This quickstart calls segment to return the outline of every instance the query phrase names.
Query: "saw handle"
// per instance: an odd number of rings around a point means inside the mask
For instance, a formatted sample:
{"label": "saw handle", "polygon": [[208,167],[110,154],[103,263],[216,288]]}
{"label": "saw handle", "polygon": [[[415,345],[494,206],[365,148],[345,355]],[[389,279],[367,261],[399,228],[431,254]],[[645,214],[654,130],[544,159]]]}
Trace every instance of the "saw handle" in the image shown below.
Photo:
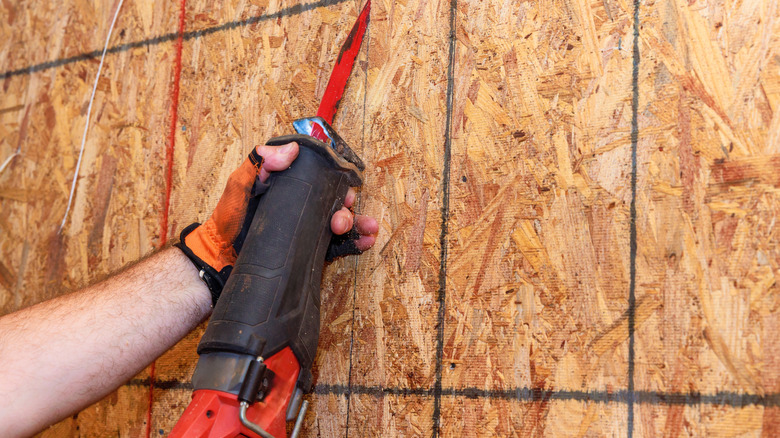
{"label": "saw handle", "polygon": [[320,141],[304,135],[290,135],[271,139],[267,145],[282,145],[295,140],[299,145],[299,156],[288,169],[272,174],[268,181],[270,186],[260,200],[239,255],[198,348],[198,353],[228,352],[268,358],[289,345],[302,369],[297,385],[307,392],[311,383],[311,365],[315,357],[320,327],[320,283],[327,248],[332,237],[330,219],[342,206],[349,187],[363,184],[360,170]]}

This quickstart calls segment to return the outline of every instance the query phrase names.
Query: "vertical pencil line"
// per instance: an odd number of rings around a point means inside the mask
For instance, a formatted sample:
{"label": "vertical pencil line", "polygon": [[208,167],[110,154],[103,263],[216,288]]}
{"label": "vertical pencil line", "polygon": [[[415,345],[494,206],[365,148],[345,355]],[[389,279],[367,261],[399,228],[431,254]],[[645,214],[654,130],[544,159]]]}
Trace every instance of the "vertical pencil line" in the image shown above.
{"label": "vertical pencil line", "polygon": [[441,416],[442,377],[442,367],[444,340],[444,328],[446,312],[447,265],[448,245],[449,204],[451,148],[454,83],[455,57],[457,0],[450,0],[450,24],[447,80],[446,103],[446,113],[442,178],[442,192],[440,246],[440,260],[438,298],[437,333],[437,343],[435,373],[433,423],[432,437],[437,438],[439,431]]}
{"label": "vertical pencil line", "polygon": [[[354,344],[354,332],[355,326],[358,272],[359,255],[355,257],[354,274],[355,272],[354,281],[352,303],[353,305],[350,335],[348,383],[346,396],[347,400],[347,409],[345,431],[345,436],[349,437],[349,428],[351,401],[353,381],[352,380]],[[368,82],[368,64],[370,61],[370,33],[371,29],[370,20],[370,12],[365,35],[366,41],[366,66],[364,80],[363,113],[362,124],[361,147],[361,156],[363,156],[365,151],[366,127],[367,96]],[[358,195],[356,210],[360,211],[362,198]],[[364,185],[365,183],[365,174],[364,176]]]}

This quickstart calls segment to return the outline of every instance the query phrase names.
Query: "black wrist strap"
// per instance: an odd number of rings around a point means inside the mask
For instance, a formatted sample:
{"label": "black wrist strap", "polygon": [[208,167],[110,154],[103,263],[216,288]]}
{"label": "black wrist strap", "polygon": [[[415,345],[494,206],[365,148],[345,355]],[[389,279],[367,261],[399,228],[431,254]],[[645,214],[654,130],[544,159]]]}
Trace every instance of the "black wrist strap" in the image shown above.
{"label": "black wrist strap", "polygon": [[225,266],[221,271],[217,271],[193,253],[191,249],[186,246],[185,241],[185,237],[198,227],[200,223],[194,223],[183,229],[180,235],[180,241],[174,245],[180,249],[192,262],[199,271],[199,276],[207,286],[211,294],[212,300],[214,307],[232,270],[232,266]]}

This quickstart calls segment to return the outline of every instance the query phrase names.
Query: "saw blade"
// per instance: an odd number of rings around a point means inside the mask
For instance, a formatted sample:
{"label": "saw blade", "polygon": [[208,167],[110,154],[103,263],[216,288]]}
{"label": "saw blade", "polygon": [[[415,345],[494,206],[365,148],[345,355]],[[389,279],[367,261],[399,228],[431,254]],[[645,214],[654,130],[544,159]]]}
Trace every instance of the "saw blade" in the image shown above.
{"label": "saw blade", "polygon": [[334,117],[342,97],[353,68],[354,62],[359,52],[366,30],[369,20],[369,16],[371,1],[369,0],[365,5],[342,47],[326,88],[316,115],[321,117],[329,123],[332,123]]}

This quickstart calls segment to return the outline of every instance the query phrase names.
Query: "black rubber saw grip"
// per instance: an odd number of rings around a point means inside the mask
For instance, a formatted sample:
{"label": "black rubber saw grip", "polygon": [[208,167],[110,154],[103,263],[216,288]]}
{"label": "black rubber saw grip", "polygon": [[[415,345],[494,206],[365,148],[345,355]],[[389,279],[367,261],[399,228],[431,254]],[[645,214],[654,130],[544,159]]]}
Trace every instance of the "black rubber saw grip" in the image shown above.
{"label": "black rubber saw grip", "polygon": [[302,368],[308,373],[315,356],[320,328],[320,285],[326,252],[332,237],[330,222],[332,215],[342,207],[349,188],[362,185],[361,164],[348,161],[324,143],[306,135],[289,135],[269,140],[268,145],[282,145],[295,140],[301,151],[289,169],[271,174],[268,182],[270,186],[260,200],[236,263],[219,299],[205,333],[198,347],[198,354],[224,352],[269,357],[290,345]]}

